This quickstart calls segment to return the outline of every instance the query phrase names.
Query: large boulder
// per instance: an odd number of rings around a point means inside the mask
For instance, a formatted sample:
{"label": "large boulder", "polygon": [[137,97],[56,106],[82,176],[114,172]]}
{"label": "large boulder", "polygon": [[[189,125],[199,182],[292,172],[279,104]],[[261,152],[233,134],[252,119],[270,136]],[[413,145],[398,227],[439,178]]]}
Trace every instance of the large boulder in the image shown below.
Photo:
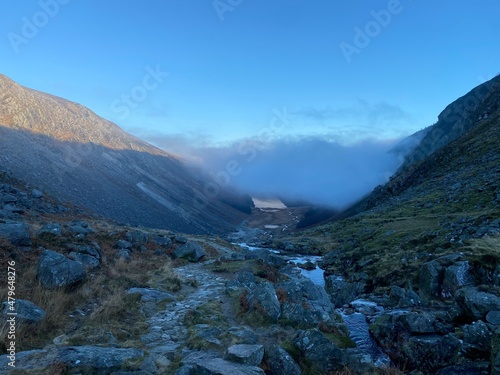
{"label": "large boulder", "polygon": [[[13,306],[3,301],[2,315],[3,313],[5,320],[10,317],[6,315],[10,312],[14,312],[18,315],[15,316],[16,321],[23,322],[28,324],[32,324],[36,323],[40,321],[46,316],[46,312],[38,306],[32,302],[27,300],[17,299]],[[11,309],[12,306],[15,309]]]}
{"label": "large boulder", "polygon": [[455,293],[455,298],[466,315],[475,320],[484,320],[490,311],[496,311],[500,310],[500,297],[493,294],[481,291],[475,287],[466,287],[459,290]]}
{"label": "large boulder", "polygon": [[343,368],[345,364],[345,354],[338,346],[328,339],[317,329],[299,331],[293,339],[294,345],[298,348],[305,359],[320,371],[326,372],[334,370],[339,370]]}
{"label": "large boulder", "polygon": [[288,352],[287,352],[281,347],[277,345],[273,345],[267,349],[265,354],[266,360],[267,365],[273,375],[301,375],[302,373],[301,369]]}
{"label": "large boulder", "polygon": [[450,334],[445,336],[435,335],[430,335],[412,336],[403,342],[401,349],[401,354],[408,365],[410,369],[417,369],[426,373],[433,373],[442,368],[453,365],[457,362],[459,353],[461,348],[461,342],[454,336]]}
{"label": "large boulder", "polygon": [[29,230],[29,226],[26,224],[18,222],[10,222],[4,223],[0,222],[0,238],[4,238],[11,242],[13,245],[20,246],[31,246],[31,243]]}
{"label": "large boulder", "polygon": [[59,253],[49,250],[45,250],[39,259],[37,271],[37,276],[42,285],[47,288],[66,287],[74,286],[84,281],[86,277],[86,272],[84,266],[80,262],[71,260]]}
{"label": "large boulder", "polygon": [[177,248],[173,254],[174,258],[182,258],[186,259],[191,262],[197,262],[201,260],[205,255],[205,253],[201,245],[195,242],[190,241],[181,246]]}
{"label": "large boulder", "polygon": [[468,261],[460,261],[446,268],[444,273],[443,286],[442,286],[444,293],[449,294],[454,294],[457,290],[466,286],[474,285],[474,279],[471,273],[471,268]]}
{"label": "large boulder", "polygon": [[293,326],[303,328],[312,328],[316,327],[319,323],[323,321],[323,318],[321,313],[310,308],[305,308],[303,304],[287,302],[284,302],[282,306],[282,318],[284,322]]}
{"label": "large boulder", "polygon": [[225,357],[228,360],[249,365],[258,366],[262,361],[264,354],[264,346],[260,345],[238,344],[229,347],[226,352]]}
{"label": "large boulder", "polygon": [[275,322],[279,319],[281,315],[281,311],[280,304],[278,300],[277,296],[273,287],[269,282],[263,282],[250,291],[248,295],[248,302],[250,310],[254,310],[259,312],[267,318],[274,322]]}
{"label": "large boulder", "polygon": [[172,246],[172,240],[169,238],[171,237],[163,236],[158,236],[153,239],[153,242],[162,247],[167,248],[171,248]]}

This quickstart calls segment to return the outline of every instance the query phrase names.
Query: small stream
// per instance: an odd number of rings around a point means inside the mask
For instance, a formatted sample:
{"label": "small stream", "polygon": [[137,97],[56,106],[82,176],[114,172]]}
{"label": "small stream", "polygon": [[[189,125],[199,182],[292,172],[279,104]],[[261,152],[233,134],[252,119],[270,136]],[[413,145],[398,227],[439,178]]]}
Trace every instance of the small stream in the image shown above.
{"label": "small stream", "polygon": [[[390,360],[369,333],[369,325],[364,314],[356,312],[347,315],[342,309],[336,309],[342,316],[344,322],[347,326],[349,330],[349,336],[356,344],[359,349],[363,352],[370,355],[376,367],[383,367],[390,364]],[[316,268],[312,270],[308,270],[297,267],[301,274],[310,279],[314,284],[325,288],[324,271],[316,265],[322,260],[322,256],[310,256],[300,255],[292,256],[284,255],[279,251],[271,249],[264,249],[271,252],[282,255],[288,262],[296,265],[310,262],[315,264]],[[249,246],[245,242],[238,245],[251,251],[263,248]]]}

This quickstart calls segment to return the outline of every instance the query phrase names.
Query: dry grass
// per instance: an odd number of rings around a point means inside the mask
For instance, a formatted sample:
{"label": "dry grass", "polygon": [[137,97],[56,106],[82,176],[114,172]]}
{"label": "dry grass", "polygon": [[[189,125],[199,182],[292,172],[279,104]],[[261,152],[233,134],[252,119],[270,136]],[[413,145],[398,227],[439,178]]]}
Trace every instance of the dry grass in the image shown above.
{"label": "dry grass", "polygon": [[[167,291],[178,291],[181,287],[181,282],[175,274],[168,258],[159,258],[150,252],[146,254],[133,253],[131,262],[127,263],[122,260],[115,260],[114,256],[117,250],[112,248],[111,243],[115,243],[115,238],[109,238],[100,243],[103,253],[101,269],[89,272],[86,282],[79,287],[71,290],[61,289],[47,289],[41,286],[37,279],[37,266],[40,250],[34,250],[29,253],[20,253],[11,245],[4,241],[0,242],[0,261],[3,273],[7,268],[7,261],[16,253],[16,298],[28,300],[40,307],[46,312],[46,318],[34,325],[18,325],[16,339],[18,351],[28,350],[45,346],[58,336],[66,333],[70,342],[77,344],[88,344],[96,341],[97,332],[111,333],[120,341],[133,341],[148,328],[144,318],[140,312],[140,295],[129,295],[125,292],[132,287],[152,287]],[[4,353],[7,348],[3,345],[6,333],[5,326],[0,333],[0,353]],[[0,290],[0,301],[7,301],[7,290],[3,286]],[[58,250],[58,246],[49,246],[43,243],[49,248]],[[100,233],[101,240],[105,236]],[[57,245],[63,242],[58,240]]]}

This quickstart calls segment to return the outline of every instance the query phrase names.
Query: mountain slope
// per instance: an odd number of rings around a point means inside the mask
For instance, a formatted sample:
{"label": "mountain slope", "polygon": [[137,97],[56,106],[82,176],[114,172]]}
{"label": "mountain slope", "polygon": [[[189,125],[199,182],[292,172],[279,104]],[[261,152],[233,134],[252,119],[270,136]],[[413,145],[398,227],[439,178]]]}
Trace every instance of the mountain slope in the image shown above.
{"label": "mountain slope", "polygon": [[[384,288],[395,284],[401,286],[418,284],[417,276],[420,265],[439,256],[462,251],[470,240],[500,234],[500,85],[494,84],[474,110],[453,122],[448,122],[450,131],[460,133],[455,140],[449,141],[430,154],[411,164],[402,167],[386,184],[375,189],[372,193],[349,212],[349,216],[300,233],[297,237],[313,240],[325,253],[325,268],[350,280],[357,277],[362,273],[367,276],[373,288]],[[289,238],[293,243],[298,238]],[[498,77],[491,83],[500,81]]]}
{"label": "mountain slope", "polygon": [[179,159],[123,131],[116,125],[100,117],[81,105],[47,94],[22,87],[6,77],[0,74],[0,167],[13,173],[15,177],[41,187],[60,199],[85,206],[97,213],[128,224],[170,229],[192,233],[208,233],[229,231],[246,216],[231,206],[244,207],[248,205],[245,198],[222,189],[215,194],[209,194],[207,186],[211,186],[207,178],[190,172]]}

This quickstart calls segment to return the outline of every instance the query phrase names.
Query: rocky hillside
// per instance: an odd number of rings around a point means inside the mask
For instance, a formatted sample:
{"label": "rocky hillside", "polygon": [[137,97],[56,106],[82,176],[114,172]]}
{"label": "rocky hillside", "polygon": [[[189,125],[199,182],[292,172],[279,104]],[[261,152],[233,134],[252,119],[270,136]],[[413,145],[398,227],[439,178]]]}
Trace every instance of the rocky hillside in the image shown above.
{"label": "rocky hillside", "polygon": [[143,225],[156,228],[168,228],[193,233],[216,233],[230,230],[245,217],[242,211],[248,211],[250,207],[248,199],[223,189],[214,195],[205,193],[210,180],[199,173],[193,174],[175,157],[126,133],[113,123],[101,118],[83,106],[60,98],[23,87],[0,74],[0,166],[22,180],[32,183],[62,200],[86,207],[102,215],[130,225]]}
{"label": "rocky hillside", "polygon": [[342,219],[275,241],[271,246],[286,249],[299,249],[324,254],[323,267],[331,276],[327,276],[327,288],[338,305],[349,306],[361,298],[379,308],[384,307],[385,313],[377,314],[375,310],[367,314],[373,335],[391,358],[403,368],[421,371],[425,374],[500,374],[499,344],[500,330],[500,275],[500,77],[496,77],[453,103],[440,115],[438,123],[429,129],[415,151],[409,155],[407,161],[386,185],[377,188]]}

